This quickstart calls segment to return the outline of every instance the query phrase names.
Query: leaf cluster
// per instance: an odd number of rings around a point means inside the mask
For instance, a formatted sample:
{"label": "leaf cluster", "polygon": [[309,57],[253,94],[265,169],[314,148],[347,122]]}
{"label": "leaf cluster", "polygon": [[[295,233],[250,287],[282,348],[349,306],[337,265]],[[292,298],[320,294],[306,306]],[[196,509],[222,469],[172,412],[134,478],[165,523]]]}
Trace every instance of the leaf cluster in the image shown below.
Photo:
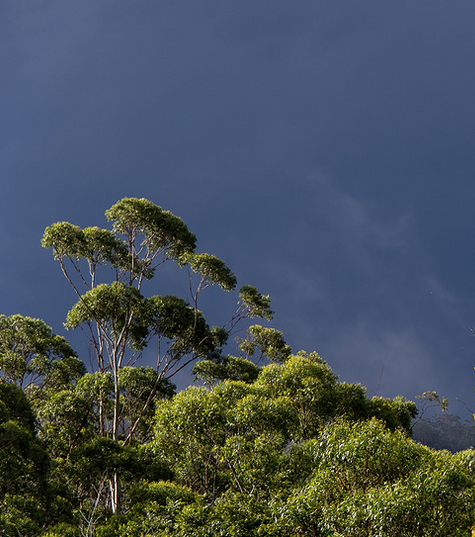
{"label": "leaf cluster", "polygon": [[67,360],[71,363],[75,361],[76,354],[65,339],[52,333],[52,329],[41,320],[23,316],[17,314],[10,316],[0,315],[0,373],[4,381],[16,384],[21,387],[25,387],[29,384],[40,381],[50,374],[59,372],[56,365],[58,361]]}

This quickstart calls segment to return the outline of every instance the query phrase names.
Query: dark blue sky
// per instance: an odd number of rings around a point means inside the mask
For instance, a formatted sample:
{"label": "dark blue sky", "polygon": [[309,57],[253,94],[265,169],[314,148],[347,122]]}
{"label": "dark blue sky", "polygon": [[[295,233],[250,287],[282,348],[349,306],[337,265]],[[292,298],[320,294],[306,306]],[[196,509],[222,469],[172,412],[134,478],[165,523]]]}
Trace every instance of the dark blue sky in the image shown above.
{"label": "dark blue sky", "polygon": [[[474,385],[475,343],[468,329],[475,324],[475,31],[475,4],[471,1],[298,1],[121,1],[0,1],[0,172],[3,186],[0,201],[0,244],[3,254],[0,283],[2,314],[20,313],[44,319],[57,332],[66,335],[87,361],[81,336],[64,333],[61,323],[74,298],[50,254],[38,245],[45,226],[63,219],[79,225],[106,225],[102,212],[124,196],[145,197],[182,217],[198,238],[199,249],[221,256],[237,274],[239,284],[253,284],[273,299],[275,327],[282,330],[293,349],[317,350],[343,380],[365,384],[370,394],[413,397],[432,388],[450,397],[452,412],[464,412],[456,396],[475,409]],[[150,292],[171,292],[157,284]]]}

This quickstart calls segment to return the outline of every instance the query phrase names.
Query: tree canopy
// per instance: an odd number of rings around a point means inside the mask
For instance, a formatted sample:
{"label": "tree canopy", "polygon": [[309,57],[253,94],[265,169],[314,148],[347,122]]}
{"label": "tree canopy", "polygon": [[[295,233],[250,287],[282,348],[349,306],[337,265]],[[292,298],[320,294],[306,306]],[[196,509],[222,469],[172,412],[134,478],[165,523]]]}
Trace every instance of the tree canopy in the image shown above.
{"label": "tree canopy", "polygon": [[[65,221],[54,224],[45,229],[42,245],[51,249],[65,277],[77,295],[77,301],[68,312],[65,325],[67,329],[83,328],[96,355],[97,373],[111,377],[112,385],[111,390],[98,394],[100,433],[117,441],[123,436],[126,444],[130,443],[151,406],[160,386],[188,364],[199,358],[219,360],[222,348],[237,323],[247,317],[272,317],[269,298],[260,294],[254,286],[243,286],[239,292],[239,301],[236,310],[222,327],[208,325],[204,315],[198,308],[198,295],[210,286],[216,284],[226,291],[234,290],[237,280],[225,263],[213,255],[196,252],[196,237],[180,218],[145,199],[123,198],[104,213],[113,226],[111,230],[92,227],[82,229]],[[122,407],[124,368],[134,365],[154,338],[156,340],[155,379],[150,383],[150,374],[142,388],[141,408],[136,408],[135,419],[121,420]],[[174,295],[144,295],[144,283],[157,276],[156,269],[170,260],[180,268],[190,267],[189,280],[190,295],[188,299]],[[116,474],[111,501],[113,510],[118,511],[121,503],[118,476]],[[107,399],[111,400],[112,416],[107,420]],[[197,283],[192,275],[197,275]]]}
{"label": "tree canopy", "polygon": [[[237,278],[224,262],[213,254],[196,252],[196,237],[180,218],[145,199],[124,198],[105,211],[110,228],[80,227],[63,221],[45,229],[42,243],[53,255],[77,298],[64,319],[66,328],[83,330],[95,358],[89,370],[67,342],[41,320],[20,315],[0,316],[0,534],[9,537],[216,537],[317,537],[368,537],[466,537],[475,523],[475,452],[471,449],[454,453],[429,448],[411,439],[414,423],[424,435],[464,429],[452,416],[417,421],[417,404],[404,398],[368,397],[364,386],[342,382],[317,352],[293,352],[278,329],[253,323],[250,319],[272,320],[270,299],[248,284],[237,289]],[[236,294],[236,305],[218,326],[209,325],[206,313],[199,308],[201,294],[212,286]],[[186,283],[161,295],[149,292],[165,264],[175,267]],[[172,378],[188,364],[193,364],[194,384],[177,393]],[[419,400],[421,418],[428,405],[436,404],[445,409],[447,401],[429,390]],[[229,345],[242,322],[234,350]]]}

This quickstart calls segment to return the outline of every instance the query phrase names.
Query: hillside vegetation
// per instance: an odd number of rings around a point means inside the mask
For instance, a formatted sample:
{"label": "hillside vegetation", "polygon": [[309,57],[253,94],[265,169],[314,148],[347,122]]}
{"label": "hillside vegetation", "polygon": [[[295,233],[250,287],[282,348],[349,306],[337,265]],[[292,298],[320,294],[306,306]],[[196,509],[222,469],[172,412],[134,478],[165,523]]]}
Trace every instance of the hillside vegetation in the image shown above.
{"label": "hillside vegetation", "polygon": [[[343,383],[316,352],[292,352],[279,331],[249,322],[251,318],[271,319],[270,300],[250,285],[239,288],[236,309],[221,326],[209,326],[198,304],[200,294],[212,285],[232,293],[238,280],[217,256],[195,252],[195,237],[180,219],[146,200],[124,198],[105,213],[113,229],[81,228],[63,221],[46,229],[42,245],[50,249],[78,298],[65,319],[67,328],[83,328],[96,362],[90,371],[68,343],[41,320],[17,315],[0,317],[0,534],[9,537],[211,537],[362,536],[395,537],[469,537],[475,521],[475,451],[437,451],[411,439],[417,405],[403,398],[368,397],[362,385]],[[171,261],[187,276],[191,296],[145,295],[145,287],[159,268]],[[172,381],[176,373],[192,362],[197,383],[178,393]],[[247,336],[238,340],[235,355],[225,355],[223,349],[238,325],[245,324]]]}

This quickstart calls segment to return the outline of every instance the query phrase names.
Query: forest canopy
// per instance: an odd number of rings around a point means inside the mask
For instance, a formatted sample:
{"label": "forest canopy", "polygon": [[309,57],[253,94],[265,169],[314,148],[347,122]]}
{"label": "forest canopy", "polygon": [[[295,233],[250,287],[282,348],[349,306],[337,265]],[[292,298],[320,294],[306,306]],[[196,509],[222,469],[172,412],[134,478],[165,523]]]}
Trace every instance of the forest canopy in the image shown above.
{"label": "forest canopy", "polygon": [[[18,315],[0,317],[0,534],[6,536],[93,537],[129,536],[363,536],[469,536],[475,521],[475,450],[452,452],[431,449],[410,438],[418,406],[403,398],[368,397],[364,386],[342,382],[317,352],[293,352],[278,329],[251,323],[251,319],[272,320],[270,298],[248,284],[237,289],[237,277],[217,256],[196,251],[196,237],[180,218],[145,199],[124,198],[105,212],[111,228],[81,227],[63,221],[46,228],[41,245],[50,250],[76,296],[64,324],[68,329],[82,329],[94,353],[94,366],[88,370],[72,347],[41,320]],[[199,306],[201,294],[212,286],[236,295],[236,307],[221,326],[210,326]],[[174,266],[187,282],[188,296],[149,294],[148,285],[166,264]],[[176,373],[192,363],[196,381],[178,394],[172,380]],[[234,350],[228,353],[238,327],[242,328]]]}

